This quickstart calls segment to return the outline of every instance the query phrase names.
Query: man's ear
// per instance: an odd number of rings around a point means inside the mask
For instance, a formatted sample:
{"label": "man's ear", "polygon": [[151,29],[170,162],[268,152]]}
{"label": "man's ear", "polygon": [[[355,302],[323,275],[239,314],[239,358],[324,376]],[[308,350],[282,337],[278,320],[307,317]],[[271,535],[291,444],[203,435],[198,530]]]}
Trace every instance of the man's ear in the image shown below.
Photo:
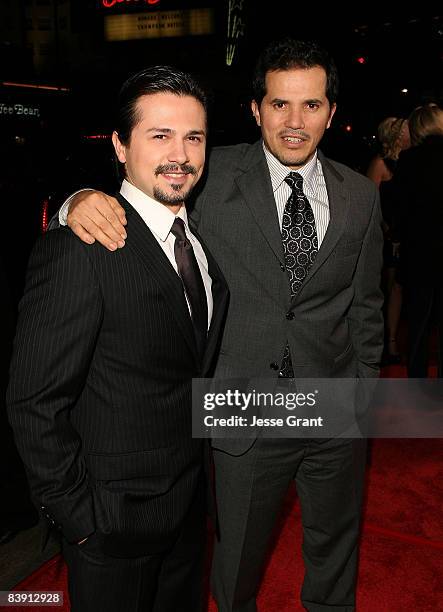
{"label": "man's ear", "polygon": [[251,109],[254,117],[258,126],[260,127],[261,125],[260,113],[259,106],[255,100],[252,100],[251,103]]}
{"label": "man's ear", "polygon": [[336,111],[337,106],[335,102],[331,107],[328,122],[326,128],[327,129],[329,129],[330,125],[331,125],[332,119]]}
{"label": "man's ear", "polygon": [[116,155],[120,163],[126,163],[126,147],[121,143],[117,132],[115,130],[112,134],[112,140]]}

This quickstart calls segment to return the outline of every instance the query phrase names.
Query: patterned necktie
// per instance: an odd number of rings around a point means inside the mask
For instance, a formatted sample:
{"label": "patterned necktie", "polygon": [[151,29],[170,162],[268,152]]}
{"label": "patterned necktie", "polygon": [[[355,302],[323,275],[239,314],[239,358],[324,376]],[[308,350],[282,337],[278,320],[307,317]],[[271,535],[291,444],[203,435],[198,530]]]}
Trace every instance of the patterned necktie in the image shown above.
{"label": "patterned necktie", "polygon": [[207,301],[205,288],[197,261],[191,244],[187,238],[185,232],[184,221],[177,216],[170,231],[176,238],[174,245],[174,253],[179,275],[182,281],[185,293],[189,303],[199,356],[202,357],[206,346],[208,317]]}
{"label": "patterned necktie", "polygon": [[[298,172],[291,172],[284,180],[291,187],[292,192],[285,206],[282,224],[282,238],[286,268],[291,288],[291,298],[295,297],[300,289],[318,252],[318,240],[314,216],[311,205],[303,191],[303,178]],[[294,376],[289,346],[286,344],[279,377],[290,378]]]}

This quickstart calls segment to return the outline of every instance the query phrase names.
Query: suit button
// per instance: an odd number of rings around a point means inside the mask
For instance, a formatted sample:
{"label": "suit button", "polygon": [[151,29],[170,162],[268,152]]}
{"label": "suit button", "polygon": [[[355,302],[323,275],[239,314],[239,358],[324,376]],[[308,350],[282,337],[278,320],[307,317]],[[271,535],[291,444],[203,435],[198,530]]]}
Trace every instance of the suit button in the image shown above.
{"label": "suit button", "polygon": [[287,312],[286,316],[287,320],[293,320],[295,316],[293,312],[292,311],[288,311],[290,312]]}
{"label": "suit button", "polygon": [[284,264],[282,263],[280,263],[280,267],[282,271],[286,271],[286,268]]}
{"label": "suit button", "polygon": [[279,366],[276,362],[272,362],[270,365],[270,368],[273,370],[279,370]]}

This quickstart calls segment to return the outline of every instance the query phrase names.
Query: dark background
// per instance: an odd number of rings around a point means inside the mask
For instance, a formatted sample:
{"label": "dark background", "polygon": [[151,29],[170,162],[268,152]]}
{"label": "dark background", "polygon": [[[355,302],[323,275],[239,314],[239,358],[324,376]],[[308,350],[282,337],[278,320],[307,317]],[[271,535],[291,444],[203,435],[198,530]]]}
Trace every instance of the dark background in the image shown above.
{"label": "dark background", "polygon": [[[364,173],[374,150],[376,125],[387,115],[407,116],[415,106],[425,101],[442,102],[443,20],[435,3],[426,3],[426,10],[393,8],[394,3],[372,3],[366,10],[335,5],[325,7],[317,3],[240,0],[160,0],[154,6],[146,0],[125,0],[105,9],[100,0],[3,0],[0,7],[0,105],[20,104],[38,109],[39,116],[11,116],[0,112],[0,190],[3,225],[2,253],[15,300],[20,296],[29,251],[42,226],[42,204],[47,200],[49,216],[54,212],[66,194],[81,186],[93,186],[110,190],[116,187],[109,136],[112,129],[113,103],[119,87],[128,75],[150,64],[169,63],[194,72],[211,92],[213,100],[210,127],[210,144],[224,144],[256,140],[258,133],[249,108],[251,71],[257,55],[267,42],[285,35],[318,41],[330,50],[338,65],[341,81],[338,109],[331,128],[323,139],[322,148],[328,155]],[[104,20],[108,14],[212,8],[214,31],[211,35],[115,42],[107,42],[104,37]],[[226,49],[228,41],[228,8],[240,29],[231,66],[226,65]],[[51,85],[54,89],[34,88]]]}
{"label": "dark background", "polygon": [[[46,220],[57,210],[67,194],[84,185],[112,192],[117,186],[110,135],[113,125],[113,104],[119,87],[129,75],[150,64],[169,63],[197,74],[212,94],[213,107],[210,119],[210,144],[230,144],[258,139],[259,134],[249,108],[251,71],[257,55],[269,40],[287,35],[304,39],[315,39],[328,48],[337,61],[341,82],[338,110],[321,146],[325,153],[363,173],[375,150],[375,130],[380,120],[389,115],[406,116],[419,104],[428,100],[442,103],[443,21],[437,3],[426,3],[426,10],[403,8],[390,2],[371,3],[366,10],[346,7],[341,2],[325,6],[317,2],[280,2],[272,0],[157,0],[118,0],[112,8],[104,8],[101,0],[0,0],[0,199],[1,213],[0,272],[3,311],[1,319],[0,420],[0,541],[7,531],[29,527],[37,520],[27,496],[25,476],[6,421],[4,396],[17,304],[22,292],[29,253]],[[214,31],[207,35],[112,42],[105,41],[104,28],[106,16],[197,9],[212,9]],[[227,43],[236,44],[232,64],[226,65]],[[228,30],[229,6],[232,23],[237,23],[237,36]]]}

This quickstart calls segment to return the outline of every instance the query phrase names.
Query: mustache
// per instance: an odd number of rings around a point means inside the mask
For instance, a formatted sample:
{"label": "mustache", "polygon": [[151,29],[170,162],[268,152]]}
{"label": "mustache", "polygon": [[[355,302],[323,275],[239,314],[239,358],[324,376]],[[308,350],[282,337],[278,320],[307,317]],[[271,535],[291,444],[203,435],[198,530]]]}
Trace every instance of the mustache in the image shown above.
{"label": "mustache", "polygon": [[305,140],[309,140],[311,136],[307,133],[301,130],[291,131],[287,130],[279,134],[283,137],[292,137],[301,138]]}
{"label": "mustache", "polygon": [[154,174],[157,176],[160,174],[167,173],[180,172],[186,174],[191,174],[195,176],[197,173],[197,169],[193,166],[189,164],[184,164],[180,165],[176,164],[163,164],[165,165],[160,165],[156,167]]}

